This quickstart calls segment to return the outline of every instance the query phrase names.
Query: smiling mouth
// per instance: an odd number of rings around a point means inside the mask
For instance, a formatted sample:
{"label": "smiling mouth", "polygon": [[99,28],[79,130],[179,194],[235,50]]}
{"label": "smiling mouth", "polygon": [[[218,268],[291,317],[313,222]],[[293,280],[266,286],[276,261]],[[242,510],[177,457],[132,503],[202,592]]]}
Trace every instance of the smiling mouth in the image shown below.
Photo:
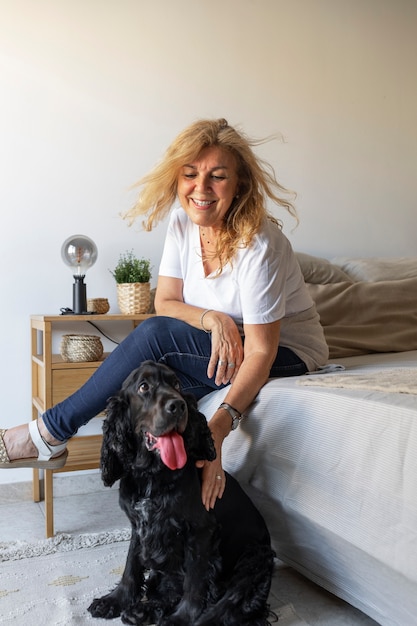
{"label": "smiling mouth", "polygon": [[216,201],[212,200],[208,201],[209,200],[204,201],[195,199],[196,198],[191,198],[192,202],[198,207],[201,208],[205,208],[211,206]]}

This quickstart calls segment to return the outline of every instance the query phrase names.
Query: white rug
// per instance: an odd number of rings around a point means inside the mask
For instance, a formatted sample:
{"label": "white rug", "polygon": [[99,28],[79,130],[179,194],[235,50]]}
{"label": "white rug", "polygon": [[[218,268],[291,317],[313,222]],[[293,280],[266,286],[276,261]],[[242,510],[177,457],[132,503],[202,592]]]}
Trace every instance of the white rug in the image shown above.
{"label": "white rug", "polygon": [[396,368],[367,374],[353,374],[316,375],[298,379],[297,384],[304,386],[320,386],[338,388],[343,388],[372,390],[393,393],[398,393],[417,394],[417,372],[415,368]]}
{"label": "white rug", "polygon": [[[26,626],[30,624],[40,624],[44,626],[56,626],[83,625],[87,623],[118,625],[122,623],[119,618],[111,621],[92,618],[86,609],[94,598],[103,595],[116,586],[122,574],[126,558],[130,534],[129,528],[119,531],[74,536],[61,534],[49,539],[30,544],[24,542],[0,543],[0,623],[18,626]],[[274,610],[279,617],[278,626],[306,626],[306,622],[298,617],[290,604]]]}

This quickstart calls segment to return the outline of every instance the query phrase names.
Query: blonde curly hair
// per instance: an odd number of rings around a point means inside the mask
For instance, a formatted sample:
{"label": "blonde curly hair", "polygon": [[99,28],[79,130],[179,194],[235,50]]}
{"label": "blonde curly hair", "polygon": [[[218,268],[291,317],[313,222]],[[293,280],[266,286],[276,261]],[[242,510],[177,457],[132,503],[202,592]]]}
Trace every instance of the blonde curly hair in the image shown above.
{"label": "blonde curly hair", "polygon": [[237,165],[238,193],[224,219],[224,227],[218,239],[216,254],[220,261],[220,273],[225,264],[231,263],[236,252],[240,248],[250,246],[252,239],[259,230],[265,216],[282,228],[281,221],[275,218],[265,207],[268,198],[287,210],[298,221],[297,212],[291,201],[285,198],[292,193],[277,182],[273,168],[254,154],[252,148],[266,140],[254,140],[230,126],[226,120],[222,118],[213,120],[200,120],[192,124],[180,133],[168,148],[160,163],[136,184],[141,188],[136,204],[124,216],[131,223],[140,216],[148,216],[143,226],[148,232],[168,214],[177,197],[177,186],[179,173],[184,164],[193,162],[204,148],[215,146],[221,147],[234,155]]}

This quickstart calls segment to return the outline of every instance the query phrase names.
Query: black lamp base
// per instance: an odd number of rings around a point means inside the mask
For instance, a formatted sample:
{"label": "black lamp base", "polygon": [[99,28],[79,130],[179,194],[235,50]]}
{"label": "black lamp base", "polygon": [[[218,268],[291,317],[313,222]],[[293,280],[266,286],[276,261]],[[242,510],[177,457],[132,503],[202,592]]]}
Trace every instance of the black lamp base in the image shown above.
{"label": "black lamp base", "polygon": [[74,275],[75,281],[73,285],[73,309],[65,308],[61,308],[61,315],[93,315],[96,313],[92,311],[87,311],[87,301],[86,286],[84,282],[85,275]]}
{"label": "black lamp base", "polygon": [[84,283],[84,279],[85,275],[74,275],[75,281],[73,285],[73,314],[78,315],[87,313],[87,301],[86,286]]}

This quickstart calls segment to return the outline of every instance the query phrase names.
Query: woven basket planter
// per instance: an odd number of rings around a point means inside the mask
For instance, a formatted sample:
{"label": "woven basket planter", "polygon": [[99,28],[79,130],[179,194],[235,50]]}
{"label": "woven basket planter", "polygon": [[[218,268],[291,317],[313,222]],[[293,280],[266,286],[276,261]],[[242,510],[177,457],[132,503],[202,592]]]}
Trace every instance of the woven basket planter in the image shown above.
{"label": "woven basket planter", "polygon": [[109,311],[110,307],[109,302],[107,298],[95,298],[91,299],[87,299],[87,311],[92,313],[101,314],[105,314]]}
{"label": "woven basket planter", "polygon": [[118,304],[122,314],[139,314],[148,313],[150,306],[150,282],[146,283],[118,283],[117,288]]}
{"label": "woven basket planter", "polygon": [[61,342],[60,351],[63,360],[67,362],[87,362],[100,360],[103,354],[103,346],[99,337],[95,335],[76,335],[71,334],[67,335],[63,335]]}

